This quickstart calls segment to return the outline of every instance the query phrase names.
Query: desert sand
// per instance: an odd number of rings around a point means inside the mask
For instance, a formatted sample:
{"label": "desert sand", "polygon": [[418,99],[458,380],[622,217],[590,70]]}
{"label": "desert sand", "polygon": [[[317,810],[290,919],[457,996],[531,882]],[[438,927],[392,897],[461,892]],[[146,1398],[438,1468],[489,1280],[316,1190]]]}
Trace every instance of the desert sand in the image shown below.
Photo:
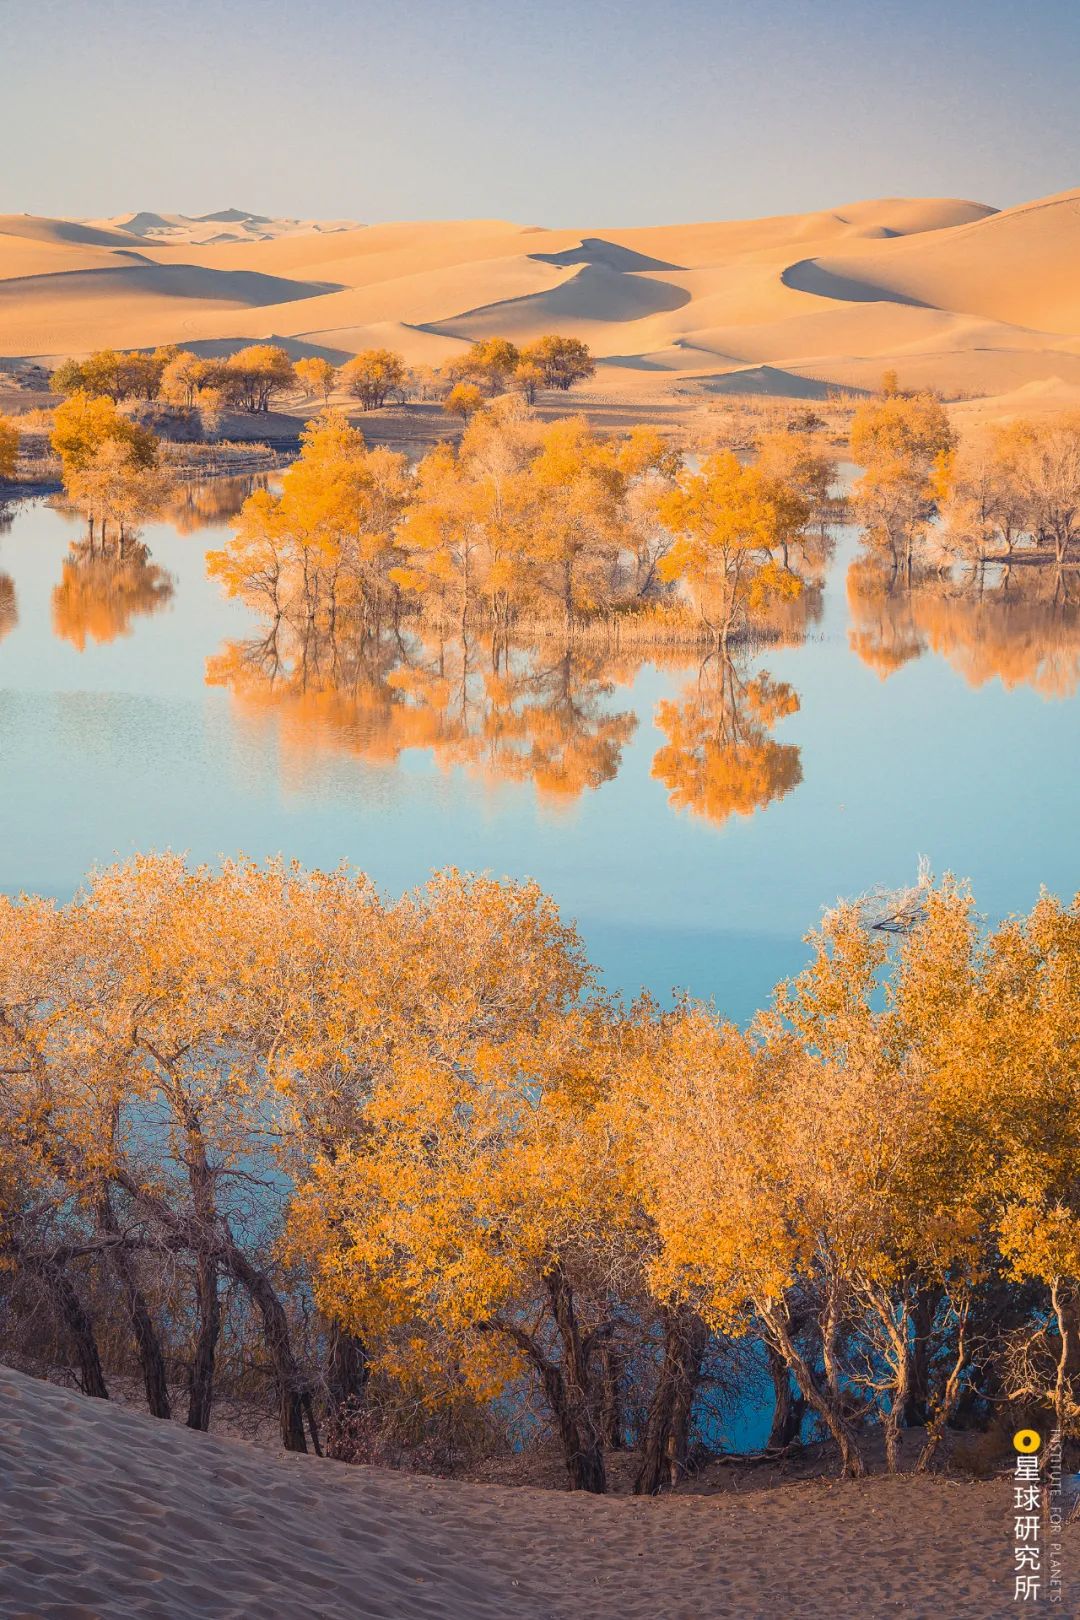
{"label": "desert sand", "polygon": [[232,209],[201,218],[145,213],[87,222],[0,216],[0,357],[52,359],[106,345],[130,348],[169,342],[212,346],[266,339],[285,340],[293,353],[325,353],[336,361],[369,346],[392,346],[413,363],[438,365],[478,337],[499,334],[524,342],[553,329],[584,338],[601,362],[592,392],[597,399],[629,402],[746,391],[811,395],[830,386],[873,387],[886,367],[896,368],[905,384],[1004,400],[1031,390],[1043,402],[1073,404],[1080,386],[1080,189],[1006,210],[954,199],[883,199],[821,212],[757,220],[580,232],[486,220],[357,226],[348,221],[273,221]]}
{"label": "desert sand", "polygon": [[[0,1614],[52,1620],[182,1620],[188,1616],[346,1620],[599,1620],[738,1620],[797,1615],[803,1620],[847,1614],[985,1620],[1013,1614],[1008,1484],[876,1477],[855,1484],[825,1481],[657,1499],[607,1498],[434,1479],[256,1450],[243,1442],[206,1436],[0,1368]],[[1079,1537],[1068,1527],[1064,1548],[1066,1588]]]}

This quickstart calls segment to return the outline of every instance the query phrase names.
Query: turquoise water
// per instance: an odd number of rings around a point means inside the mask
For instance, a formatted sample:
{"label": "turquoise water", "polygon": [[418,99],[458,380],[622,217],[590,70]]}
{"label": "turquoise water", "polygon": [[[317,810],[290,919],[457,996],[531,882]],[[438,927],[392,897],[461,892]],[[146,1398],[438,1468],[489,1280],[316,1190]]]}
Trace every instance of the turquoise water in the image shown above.
{"label": "turquoise water", "polygon": [[1023,653],[1043,633],[1054,669],[1007,686],[994,674],[973,685],[962,667],[982,650],[936,641],[885,679],[853,650],[846,576],[857,538],[843,532],[828,573],[822,616],[801,646],[773,647],[741,662],[740,680],[764,670],[794,688],[800,704],[768,733],[779,747],[797,749],[801,779],[751,814],[716,819],[672,804],[652,761],[668,739],[656,724],[657,705],[695,682],[696,657],[679,669],[645,663],[591,703],[603,713],[632,715],[608,759],[609,779],[575,793],[545,793],[525,770],[508,775],[455,763],[419,741],[382,757],[355,712],[309,728],[304,712],[268,701],[253,705],[205,679],[207,662],[228,640],[256,635],[255,617],[205,579],[204,552],[225,538],[222,526],[181,533],[165,522],[144,532],[154,564],[171,576],[172,592],[106,640],[55,624],[55,594],[79,522],[39,502],[17,509],[0,537],[0,888],[70,896],[90,867],[137,850],[172,848],[211,862],[222,854],[284,854],[314,866],[352,861],[392,891],[416,883],[441,864],[537,879],[576,921],[609,983],[628,991],[685,987],[742,1020],[767,998],[775,981],[804,961],[803,934],[838,896],[913,881],[918,855],[972,879],[980,908],[993,918],[1031,904],[1042,883],[1064,896],[1080,885],[1076,832],[1080,810],[1080,721],[1070,620],[1028,614],[1016,632]]}

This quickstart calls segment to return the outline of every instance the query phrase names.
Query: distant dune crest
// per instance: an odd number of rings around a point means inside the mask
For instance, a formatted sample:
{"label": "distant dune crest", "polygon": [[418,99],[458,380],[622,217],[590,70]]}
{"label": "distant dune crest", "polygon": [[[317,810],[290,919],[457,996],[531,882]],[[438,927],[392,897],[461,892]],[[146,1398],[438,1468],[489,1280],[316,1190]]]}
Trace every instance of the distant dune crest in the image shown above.
{"label": "distant dune crest", "polygon": [[478,337],[501,335],[524,342],[555,329],[586,340],[600,362],[593,395],[621,399],[783,388],[805,396],[831,386],[868,387],[889,367],[909,386],[932,386],[950,394],[1007,395],[1026,388],[1080,394],[1080,190],[1004,210],[961,199],[883,198],[792,216],[581,232],[494,220],[358,225],[351,221],[280,220],[230,207],[198,216],[142,212],[86,222],[0,216],[0,356],[53,358],[106,345],[133,349],[167,342],[228,344],[274,337],[341,358],[371,346],[394,348],[411,364],[440,365]]}
{"label": "distant dune crest", "polygon": [[359,228],[358,222],[351,220],[323,221],[274,218],[230,207],[223,210],[198,216],[170,213],[141,212],[85,222],[89,226],[124,232],[141,239],[164,243],[198,245],[240,241],[269,241],[285,235],[332,232]]}

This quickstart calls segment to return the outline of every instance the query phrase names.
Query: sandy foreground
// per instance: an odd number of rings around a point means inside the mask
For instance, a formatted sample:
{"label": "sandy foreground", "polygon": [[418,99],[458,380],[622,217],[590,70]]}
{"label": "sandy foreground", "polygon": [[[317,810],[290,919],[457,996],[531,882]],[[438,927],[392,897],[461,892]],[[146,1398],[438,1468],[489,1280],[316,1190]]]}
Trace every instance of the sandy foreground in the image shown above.
{"label": "sandy foreground", "polygon": [[372,345],[397,350],[413,365],[442,365],[476,339],[500,335],[524,343],[553,330],[587,341],[599,361],[597,388],[605,399],[643,406],[656,398],[761,391],[805,397],[832,387],[873,388],[886,367],[897,369],[906,386],[932,386],[954,396],[1010,397],[1030,390],[1060,406],[1080,399],[1080,190],[1003,210],[959,199],[876,199],[823,211],[761,219],[583,232],[492,219],[375,225],[257,220],[254,226],[139,215],[92,223],[0,215],[0,359],[50,359],[107,345],[125,349],[171,342],[217,347],[271,339],[339,361]]}
{"label": "sandy foreground", "polygon": [[[822,1481],[706,1497],[597,1499],[525,1488],[476,1485],[260,1452],[242,1442],[202,1435],[0,1369],[0,1615],[45,1620],[120,1620],[124,1617],[341,1617],[350,1620],[607,1620],[710,1620],[714,1617],[906,1616],[985,1620],[1017,1613],[1012,1594],[1011,1501],[1008,1484],[876,1478],[855,1485]],[[1080,1587],[1080,1533],[1068,1528],[1064,1552],[1065,1612]]]}

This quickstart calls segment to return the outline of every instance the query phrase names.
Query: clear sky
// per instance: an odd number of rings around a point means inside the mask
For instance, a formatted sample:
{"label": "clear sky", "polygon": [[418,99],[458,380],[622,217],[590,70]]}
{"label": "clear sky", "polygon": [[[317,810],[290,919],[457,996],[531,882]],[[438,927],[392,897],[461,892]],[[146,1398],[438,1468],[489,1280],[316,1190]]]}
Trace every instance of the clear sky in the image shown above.
{"label": "clear sky", "polygon": [[231,205],[271,214],[375,220],[483,216],[576,227],[746,216],[809,209],[880,195],[951,195],[1006,205],[1080,184],[1076,80],[1080,62],[1080,0],[665,0],[286,0],[0,0],[0,211],[94,217],[142,208],[200,213]]}

